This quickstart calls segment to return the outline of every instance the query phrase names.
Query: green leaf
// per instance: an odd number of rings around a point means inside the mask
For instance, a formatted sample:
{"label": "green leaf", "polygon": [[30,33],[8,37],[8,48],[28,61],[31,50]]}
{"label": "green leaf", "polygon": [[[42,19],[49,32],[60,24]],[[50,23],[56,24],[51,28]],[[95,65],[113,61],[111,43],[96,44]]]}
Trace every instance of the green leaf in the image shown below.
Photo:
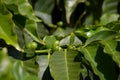
{"label": "green leaf", "polygon": [[39,67],[39,71],[38,76],[40,80],[42,80],[43,76],[45,71],[48,66],[49,60],[48,61],[48,56],[46,55],[41,55],[43,56],[38,56],[37,63],[38,61]]}
{"label": "green leaf", "polygon": [[64,38],[60,41],[60,46],[69,46],[70,44],[70,36],[68,36]]}
{"label": "green leaf", "polygon": [[64,37],[65,35],[64,30],[61,28],[59,27],[55,30],[57,31],[54,31],[53,35],[57,36],[58,37]]}
{"label": "green leaf", "polygon": [[24,32],[23,31],[24,37],[24,44],[23,49],[24,47],[24,52],[28,54],[26,54],[27,57],[31,57],[31,56],[35,55],[34,50],[36,49],[34,48],[33,47],[32,43],[34,43],[32,38],[31,37],[31,36]]}
{"label": "green leaf", "polygon": [[84,65],[84,69],[82,69],[81,75],[82,73],[83,80],[85,80],[85,79],[88,75],[87,67],[86,69]]}
{"label": "green leaf", "polygon": [[10,4],[11,5],[17,7],[17,9],[16,10],[19,10],[17,11],[14,10],[16,9],[12,7],[13,8],[10,8],[12,11],[17,12],[17,14],[20,14],[31,20],[39,22],[37,21],[41,21],[36,17],[35,17],[32,7],[28,1],[29,0],[4,0],[4,2],[7,6],[8,4],[8,9]]}
{"label": "green leaf", "polygon": [[119,19],[119,14],[114,14],[116,13],[112,14],[106,13],[108,14],[103,14],[100,19],[100,21],[101,19],[100,24],[104,25],[111,22],[116,21]]}
{"label": "green leaf", "polygon": [[48,35],[48,33],[49,33],[47,29],[42,23],[38,23],[37,32],[38,36],[41,38],[46,37],[44,36]]}
{"label": "green leaf", "polygon": [[113,61],[115,61],[115,62],[120,68],[120,52],[118,51],[116,51],[117,43],[116,41],[109,39],[111,40],[104,40],[100,42],[105,46],[104,48],[104,52],[112,57]]}
{"label": "green leaf", "polygon": [[66,15],[66,19],[69,24],[70,22],[70,17],[73,12],[77,6],[80,2],[84,2],[86,0],[65,0],[64,3],[65,1],[65,5]]}
{"label": "green leaf", "polygon": [[27,79],[32,80],[38,80],[38,78],[33,74],[28,73],[23,66],[22,62],[20,61],[16,61],[13,66],[13,73],[16,79],[17,80],[29,80]]}
{"label": "green leaf", "polygon": [[34,75],[37,75],[39,71],[38,72],[39,68],[39,65],[37,64],[35,64],[35,60],[36,62],[35,58],[32,58],[32,59],[24,61],[23,64],[24,69]]}
{"label": "green leaf", "polygon": [[117,21],[119,17],[118,10],[118,8],[119,0],[104,0],[102,7],[103,13],[103,14],[100,19],[100,23],[102,24],[106,24],[113,21]]}
{"label": "green leaf", "polygon": [[37,32],[36,31],[37,27],[37,23],[35,21],[27,19],[26,22],[25,28],[31,33],[35,36],[37,37]]}
{"label": "green leaf", "polygon": [[15,27],[15,31],[17,35],[17,37],[18,43],[21,49],[25,46],[24,43],[24,39],[23,35],[24,37],[24,33],[23,29],[18,28],[20,27]]}
{"label": "green leaf", "polygon": [[109,23],[106,25],[103,26],[105,27],[118,32],[120,31],[120,26],[119,28],[120,22],[120,21],[114,21],[110,23]]}
{"label": "green leaf", "polygon": [[96,45],[90,45],[92,46],[89,45],[85,47],[82,47],[81,51],[82,51],[84,56],[87,61],[89,61],[90,64],[94,72],[98,77],[99,75],[100,80],[106,80],[104,76],[104,74],[103,74],[97,69],[97,65],[98,65],[95,61],[95,56],[96,58],[98,46]]}
{"label": "green leaf", "polygon": [[64,50],[66,51],[58,51],[54,52],[50,59],[50,65],[49,63],[50,67],[50,70],[52,75],[55,80],[79,80],[79,74],[80,70],[79,72],[80,68],[80,63],[76,62],[74,62],[74,59],[78,52],[77,51],[69,50],[71,51]]}
{"label": "green leaf", "polygon": [[94,19],[94,15],[93,14],[89,14],[85,19],[84,23],[83,24],[87,25],[91,25],[92,24],[94,20],[92,19]]}
{"label": "green leaf", "polygon": [[97,51],[96,58],[95,56],[95,61],[99,64],[97,66],[98,70],[99,70],[103,73],[105,78],[107,79],[105,80],[117,80],[118,76],[118,74],[116,68],[117,67],[113,60],[112,60],[111,56],[103,52],[103,48],[101,47],[99,47]]}
{"label": "green leaf", "polygon": [[[54,2],[54,0],[38,0],[35,5],[35,11],[38,11],[43,12],[48,14],[52,14],[51,13],[53,9],[55,0]],[[48,7],[49,7],[49,8],[48,9]]]}
{"label": "green leaf", "polygon": [[7,43],[13,45],[13,46],[17,46],[17,39],[14,29],[15,26],[13,21],[12,20],[12,15],[6,8],[0,0],[0,38],[4,39]]}
{"label": "green leaf", "polygon": [[42,19],[44,23],[48,25],[52,25],[52,21],[51,14],[54,7],[54,0],[38,0],[35,5],[35,13],[38,17]]}
{"label": "green leaf", "polygon": [[[64,38],[60,41],[60,46],[68,46],[72,45],[73,46],[77,46],[82,45],[82,42],[77,36],[73,35],[75,36],[70,37],[72,36],[68,36]],[[74,38],[74,39],[73,40],[73,38]]]}
{"label": "green leaf", "polygon": [[24,77],[22,77],[26,75],[25,74],[22,67],[22,63],[20,61],[16,61],[13,66],[13,73],[15,76],[16,80],[23,80]]}
{"label": "green leaf", "polygon": [[107,40],[115,37],[116,32],[112,31],[104,30],[105,31],[101,31],[95,34],[86,40],[88,41],[85,42],[85,46],[86,46],[92,42],[102,40]]}
{"label": "green leaf", "polygon": [[62,38],[68,35],[74,31],[74,29],[69,27],[65,28],[58,27],[56,30],[57,31],[54,31],[53,35],[55,35],[57,37],[61,38],[62,36]]}
{"label": "green leaf", "polygon": [[117,9],[119,2],[119,0],[104,0],[102,7],[103,11],[103,13],[117,13]]}
{"label": "green leaf", "polygon": [[[75,37],[74,33],[71,33],[70,38],[70,45],[74,44],[75,38]],[[79,40],[79,39],[78,38],[78,40]]]}
{"label": "green leaf", "polygon": [[7,72],[10,68],[9,67],[11,66],[9,58],[5,50],[6,49],[2,49],[1,51],[0,49],[0,74],[1,72],[0,76],[0,78],[2,74],[7,73]]}
{"label": "green leaf", "polygon": [[45,45],[45,44],[42,40],[31,33],[32,32],[26,29],[24,29],[27,34],[35,41],[43,45]]}
{"label": "green leaf", "polygon": [[37,11],[35,11],[36,16],[42,19],[44,23],[50,26],[51,24],[52,26],[52,18],[50,14],[49,16],[49,14]]}
{"label": "green leaf", "polygon": [[46,47],[49,48],[50,48],[54,49],[54,45],[56,41],[56,38],[53,36],[44,36],[46,37],[42,40],[46,43]]}

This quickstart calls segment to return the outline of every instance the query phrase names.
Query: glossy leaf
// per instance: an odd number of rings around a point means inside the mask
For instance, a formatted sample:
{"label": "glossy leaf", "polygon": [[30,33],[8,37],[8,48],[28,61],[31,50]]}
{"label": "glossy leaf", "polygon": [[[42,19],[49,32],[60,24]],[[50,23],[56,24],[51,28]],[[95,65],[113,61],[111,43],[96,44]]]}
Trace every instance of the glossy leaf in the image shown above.
{"label": "glossy leaf", "polygon": [[78,52],[77,51],[69,50],[71,51],[64,50],[66,51],[58,51],[54,52],[50,59],[50,65],[49,63],[50,67],[50,70],[52,75],[55,80],[78,80],[79,78],[80,63],[76,62],[74,62],[74,59]]}
{"label": "glossy leaf", "polygon": [[34,75],[33,74],[31,78],[31,74],[28,73],[23,66],[22,62],[18,61],[16,61],[13,66],[13,73],[16,79],[17,80],[29,80],[27,79],[32,80],[38,80],[38,78]]}
{"label": "glossy leaf", "polygon": [[114,37],[116,33],[117,32],[112,31],[104,30],[106,31],[101,31],[95,34],[86,40],[88,41],[85,42],[85,46],[86,46],[92,42],[102,40],[107,40],[113,38],[114,38]]}
{"label": "glossy leaf", "polygon": [[[18,11],[14,11],[18,13],[16,14],[20,14],[26,17],[31,20],[36,21],[41,21],[36,17],[35,17],[32,7],[28,1],[29,0],[4,0],[5,4],[9,6],[9,5],[13,5],[14,6],[15,4],[15,8],[16,7]],[[13,11],[16,9],[14,8],[9,8]]]}
{"label": "glossy leaf", "polygon": [[39,38],[35,36],[34,37],[34,33],[33,35],[29,30],[25,29],[25,32],[35,41],[43,45],[45,45],[45,43]]}
{"label": "glossy leaf", "polygon": [[53,36],[54,35],[58,37],[64,37],[65,35],[64,30],[61,28],[57,28],[55,32],[54,30]]}
{"label": "glossy leaf", "polygon": [[118,12],[117,7],[118,9],[119,0],[104,0],[102,7],[103,13],[103,14],[100,19],[101,19],[101,22],[99,23],[103,24],[101,25],[106,24],[113,21],[117,21],[119,17],[119,14],[116,12]]}
{"label": "glossy leaf", "polygon": [[70,36],[63,38],[60,42],[60,46],[69,46],[70,44]]}
{"label": "glossy leaf", "polygon": [[49,25],[52,25],[52,21],[51,14],[54,7],[54,0],[38,0],[35,5],[35,14],[40,18],[44,21],[43,22]]}
{"label": "glossy leaf", "polygon": [[104,52],[112,57],[113,61],[115,61],[115,62],[120,68],[120,52],[118,51],[116,51],[117,43],[116,41],[112,40],[104,40],[102,41],[101,41],[104,46],[105,44],[104,51]]}
{"label": "glossy leaf", "polygon": [[[43,0],[38,0],[35,5],[35,10],[38,11],[43,12],[49,14],[51,14],[52,11],[54,6],[54,0],[45,0],[47,1]],[[49,5],[49,9],[48,7]]]}
{"label": "glossy leaf", "polygon": [[0,50],[0,76],[4,75],[1,73],[6,73],[10,68],[9,67],[11,66],[10,61],[5,50],[3,49],[4,50]]}
{"label": "glossy leaf", "polygon": [[66,15],[66,19],[69,24],[70,22],[70,17],[73,12],[77,6],[80,2],[84,2],[86,0],[65,0],[64,3],[65,1],[65,5]]}
{"label": "glossy leaf", "polygon": [[64,28],[59,27],[55,30],[57,31],[54,31],[53,35],[56,35],[54,36],[62,38],[68,35],[74,31],[74,29],[72,28],[67,27],[67,28],[64,29]]}
{"label": "glossy leaf", "polygon": [[117,13],[117,8],[119,0],[104,0],[102,7],[103,11],[103,13]]}
{"label": "glossy leaf", "polygon": [[35,21],[31,20],[26,20],[26,23],[25,28],[31,33],[35,36],[37,37],[37,32],[36,31],[37,27],[37,23]]}
{"label": "glossy leaf", "polygon": [[47,55],[42,55],[44,56],[38,56],[37,63],[38,61],[39,67],[39,71],[38,76],[40,80],[42,80],[44,73],[48,66],[49,60]]}
{"label": "glossy leaf", "polygon": [[[29,60],[23,62],[19,61],[15,61],[10,57],[9,61],[7,54],[5,57],[3,56],[4,52],[1,53],[2,47],[0,47],[0,80],[38,80],[38,76],[40,80],[118,80],[120,77],[119,69],[120,67],[120,51],[119,47],[120,43],[120,35],[119,37],[120,29],[120,20],[119,22],[120,7],[119,0],[62,0],[0,0],[0,38],[2,38],[9,44],[17,49],[16,45],[19,44],[21,49],[18,49],[27,55],[27,57],[32,57],[35,53],[35,57]],[[2,44],[2,40],[0,43]],[[42,20],[42,22],[39,21]]]}
{"label": "glossy leaf", "polygon": [[24,61],[23,64],[24,69],[29,72],[31,72],[31,74],[36,75],[37,75],[39,71],[38,72],[39,68],[38,64],[35,63],[36,60],[33,58],[32,59]]}
{"label": "glossy leaf", "polygon": [[17,46],[17,37],[15,33],[14,28],[15,26],[13,21],[12,20],[12,15],[6,8],[2,3],[0,0],[0,38],[4,39],[7,43],[12,45]]}
{"label": "glossy leaf", "polygon": [[38,37],[42,38],[49,34],[49,32],[45,26],[41,23],[38,23],[38,26],[36,32],[37,30]]}
{"label": "glossy leaf", "polygon": [[101,19],[101,20],[100,24],[104,25],[111,22],[116,21],[119,19],[119,14],[114,14],[116,13],[112,14],[106,13],[108,14],[103,14],[100,19]]}
{"label": "glossy leaf", "polygon": [[24,34],[24,31],[18,27],[15,27],[15,31],[17,35],[18,43],[21,49],[22,48],[25,46],[24,43],[24,36],[23,38]]}
{"label": "glossy leaf", "polygon": [[41,12],[37,11],[35,11],[36,16],[37,16],[43,20],[43,22],[49,25],[52,25],[52,19],[51,15]]}
{"label": "glossy leaf", "polygon": [[56,41],[56,38],[53,36],[46,36],[43,40],[46,44],[46,48],[54,49],[54,45]]}
{"label": "glossy leaf", "polygon": [[[13,74],[15,75],[16,79],[17,80],[23,80],[24,77],[22,77],[26,74],[23,72],[22,65],[21,67],[22,63],[18,61],[19,62],[16,61],[13,67],[14,67],[13,70]],[[20,72],[20,70],[21,70],[21,71]]]}
{"label": "glossy leaf", "polygon": [[119,24],[120,26],[120,21],[115,21],[111,22],[106,25],[103,26],[105,27],[118,32],[120,29]]}
{"label": "glossy leaf", "polygon": [[97,52],[98,46],[96,45],[92,45],[94,46],[87,46],[82,48],[82,51],[84,56],[87,61],[89,61],[90,65],[91,65],[94,72],[98,77],[99,75],[100,80],[106,80],[104,76],[105,75],[101,73],[103,72],[101,72],[97,69],[97,65],[98,65],[95,60],[96,54],[97,56]]}
{"label": "glossy leaf", "polygon": [[29,35],[23,31],[24,37],[24,44],[23,49],[24,47],[24,52],[28,54],[26,54],[27,57],[31,57],[31,56],[35,55],[34,50],[36,49],[33,49],[31,44],[33,41],[33,40],[30,35]]}
{"label": "glossy leaf", "polygon": [[[68,36],[64,38],[60,41],[60,46],[68,46],[72,45],[73,46],[77,46],[82,45],[82,41],[76,36],[70,37],[72,36]],[[74,39],[71,41],[71,40],[73,37]]]}
{"label": "glossy leaf", "polygon": [[97,64],[97,69],[103,73],[106,80],[117,80],[118,76],[116,68],[116,65],[111,56],[105,53],[104,54],[104,49],[101,47],[100,46],[97,50],[97,53],[95,57],[95,61],[96,61],[98,65]]}

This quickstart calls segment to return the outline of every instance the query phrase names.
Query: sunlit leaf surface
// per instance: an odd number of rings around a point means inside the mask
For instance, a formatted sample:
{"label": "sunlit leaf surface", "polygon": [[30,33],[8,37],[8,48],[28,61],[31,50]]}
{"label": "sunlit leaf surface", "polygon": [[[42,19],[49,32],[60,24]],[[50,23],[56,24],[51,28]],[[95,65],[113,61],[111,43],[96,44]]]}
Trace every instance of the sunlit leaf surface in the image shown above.
{"label": "sunlit leaf surface", "polygon": [[50,59],[50,70],[52,75],[55,80],[57,79],[58,80],[78,80],[79,78],[79,71],[80,63],[76,62],[74,62],[74,58],[77,54],[77,52],[75,51],[69,50],[71,51],[64,50],[66,51],[58,51],[54,52]]}

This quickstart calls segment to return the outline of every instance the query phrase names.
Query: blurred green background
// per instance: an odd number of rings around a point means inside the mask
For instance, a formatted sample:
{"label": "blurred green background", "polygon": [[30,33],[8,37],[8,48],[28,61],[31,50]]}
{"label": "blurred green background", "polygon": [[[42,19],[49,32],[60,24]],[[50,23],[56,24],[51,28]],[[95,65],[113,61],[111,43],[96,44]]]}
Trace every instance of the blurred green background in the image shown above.
{"label": "blurred green background", "polygon": [[[11,57],[7,55],[7,51],[6,48],[2,48],[4,49],[0,49],[0,80],[38,80],[38,78],[32,73],[28,72],[25,68],[25,66],[23,66],[24,62],[14,59]],[[31,76],[32,74],[32,78]]]}

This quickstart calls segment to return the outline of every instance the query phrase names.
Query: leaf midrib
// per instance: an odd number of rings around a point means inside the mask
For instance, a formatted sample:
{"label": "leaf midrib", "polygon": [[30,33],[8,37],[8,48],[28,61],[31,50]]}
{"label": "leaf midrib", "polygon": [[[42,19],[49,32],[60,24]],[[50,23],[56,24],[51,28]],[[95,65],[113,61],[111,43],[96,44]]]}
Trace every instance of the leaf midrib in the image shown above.
{"label": "leaf midrib", "polygon": [[69,78],[68,67],[67,56],[67,52],[66,48],[64,52],[65,56],[65,61],[66,71],[67,77],[66,75],[67,79],[68,80],[69,80]]}

